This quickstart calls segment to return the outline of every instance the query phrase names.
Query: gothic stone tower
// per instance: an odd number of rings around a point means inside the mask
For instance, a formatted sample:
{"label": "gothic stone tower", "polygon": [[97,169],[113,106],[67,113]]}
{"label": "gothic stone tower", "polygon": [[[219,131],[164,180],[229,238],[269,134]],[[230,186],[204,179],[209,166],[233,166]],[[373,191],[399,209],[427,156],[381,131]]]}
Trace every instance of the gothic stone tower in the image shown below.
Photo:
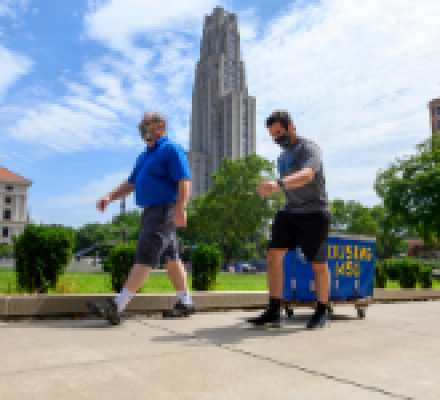
{"label": "gothic stone tower", "polygon": [[210,176],[219,169],[221,161],[224,157],[232,159],[256,152],[256,102],[255,97],[249,96],[245,78],[244,62],[240,58],[240,37],[238,31],[237,18],[235,14],[225,12],[222,7],[216,7],[211,15],[205,17],[201,46],[200,59],[196,66],[192,102],[192,114],[190,118],[190,149],[188,157],[192,172],[192,198],[203,194],[212,187]]}

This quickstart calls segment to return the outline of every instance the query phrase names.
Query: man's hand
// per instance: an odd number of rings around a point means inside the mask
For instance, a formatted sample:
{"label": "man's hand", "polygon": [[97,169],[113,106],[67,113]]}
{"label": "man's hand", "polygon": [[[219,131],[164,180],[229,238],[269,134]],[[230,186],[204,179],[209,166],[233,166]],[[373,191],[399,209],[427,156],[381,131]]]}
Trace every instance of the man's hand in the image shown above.
{"label": "man's hand", "polygon": [[268,197],[274,193],[276,193],[280,191],[280,187],[276,181],[266,181],[261,183],[256,187],[260,196],[264,197]]}
{"label": "man's hand", "polygon": [[111,201],[108,195],[107,195],[97,201],[97,208],[98,210],[103,212],[106,208],[107,206]]}
{"label": "man's hand", "polygon": [[174,225],[177,227],[186,227],[187,223],[187,215],[185,209],[181,207],[176,207],[175,211],[174,220]]}

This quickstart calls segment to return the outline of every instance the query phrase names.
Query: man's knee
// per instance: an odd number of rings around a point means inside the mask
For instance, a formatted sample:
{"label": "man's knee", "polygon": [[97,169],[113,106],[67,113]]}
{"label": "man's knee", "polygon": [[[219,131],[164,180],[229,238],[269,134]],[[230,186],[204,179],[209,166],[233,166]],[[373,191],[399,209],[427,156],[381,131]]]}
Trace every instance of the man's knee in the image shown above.
{"label": "man's knee", "polygon": [[269,264],[270,265],[274,263],[276,263],[283,260],[285,255],[287,251],[287,249],[269,248],[267,252],[267,260]]}
{"label": "man's knee", "polygon": [[327,262],[312,262],[312,267],[315,272],[320,273],[325,272],[328,268]]}

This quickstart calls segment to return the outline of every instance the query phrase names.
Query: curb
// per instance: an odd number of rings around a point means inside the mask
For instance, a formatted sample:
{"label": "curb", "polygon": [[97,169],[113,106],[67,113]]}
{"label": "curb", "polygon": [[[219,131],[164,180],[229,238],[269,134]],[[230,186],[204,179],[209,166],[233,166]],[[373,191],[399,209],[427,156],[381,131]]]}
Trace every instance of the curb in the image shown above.
{"label": "curb", "polygon": [[[106,298],[115,297],[114,293],[107,294],[87,294],[41,295],[0,296],[0,319],[36,317],[77,317],[91,315],[86,306],[86,301],[102,301]],[[268,291],[247,291],[239,292],[225,291],[219,292],[191,292],[196,309],[201,311],[245,309],[266,308],[268,303]],[[440,289],[409,289],[393,290],[375,289],[372,303],[381,303],[415,301],[440,300]],[[167,309],[171,309],[176,300],[176,296],[173,292],[165,294],[137,294],[132,300],[127,308],[127,313],[144,313],[159,312]],[[354,305],[354,301],[347,301],[344,305]],[[312,308],[314,303],[310,302]]]}

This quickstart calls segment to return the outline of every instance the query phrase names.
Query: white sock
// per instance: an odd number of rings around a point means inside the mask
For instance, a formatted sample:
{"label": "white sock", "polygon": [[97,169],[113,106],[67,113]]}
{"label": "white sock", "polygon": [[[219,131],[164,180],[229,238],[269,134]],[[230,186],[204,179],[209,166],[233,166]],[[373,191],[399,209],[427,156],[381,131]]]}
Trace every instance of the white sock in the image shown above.
{"label": "white sock", "polygon": [[117,308],[118,312],[123,312],[128,304],[130,302],[134,295],[134,293],[130,292],[128,289],[124,288],[123,289],[118,296],[114,299],[117,305]]}
{"label": "white sock", "polygon": [[192,305],[192,300],[188,289],[187,289],[183,291],[176,291],[176,293],[180,301],[185,305]]}

